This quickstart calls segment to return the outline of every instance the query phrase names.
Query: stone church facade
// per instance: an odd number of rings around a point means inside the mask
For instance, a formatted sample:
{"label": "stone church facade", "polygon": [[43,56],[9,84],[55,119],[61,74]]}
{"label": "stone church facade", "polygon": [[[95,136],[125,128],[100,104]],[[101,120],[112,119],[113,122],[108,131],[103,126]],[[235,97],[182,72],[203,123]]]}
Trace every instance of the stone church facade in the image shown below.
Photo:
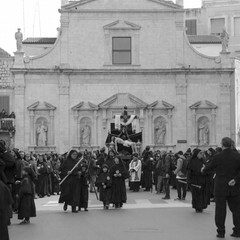
{"label": "stone church facade", "polygon": [[61,15],[59,33],[58,37],[53,47],[39,56],[29,57],[20,51],[15,52],[15,59],[11,71],[13,83],[10,96],[12,105],[11,109],[16,114],[14,141],[14,146],[27,151],[55,151],[62,154],[72,148],[80,150],[89,149],[95,150],[105,145],[105,141],[111,126],[114,121],[114,116],[121,113],[126,104],[129,113],[137,116],[136,130],[143,133],[141,148],[150,145],[153,149],[176,150],[199,147],[206,148],[219,146],[221,138],[225,136],[232,137],[239,145],[238,136],[240,125],[238,120],[239,112],[239,72],[240,64],[238,59],[232,58],[229,52],[220,53],[218,57],[209,57],[196,52],[190,44],[186,36],[184,25],[184,11],[181,6],[162,0],[82,0],[68,3],[59,10]]}

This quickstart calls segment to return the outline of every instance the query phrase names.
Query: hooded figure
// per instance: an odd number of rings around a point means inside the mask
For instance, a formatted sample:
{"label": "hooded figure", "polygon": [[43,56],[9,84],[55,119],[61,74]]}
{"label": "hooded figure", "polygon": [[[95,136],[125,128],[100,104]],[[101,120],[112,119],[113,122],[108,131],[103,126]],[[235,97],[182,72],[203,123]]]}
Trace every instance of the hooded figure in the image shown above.
{"label": "hooded figure", "polygon": [[64,207],[63,208],[65,212],[67,210],[67,206],[70,205],[72,208],[72,212],[77,212],[76,208],[79,204],[80,193],[79,180],[80,172],[80,168],[79,166],[75,168],[71,173],[71,171],[78,162],[78,152],[75,150],[71,150],[68,155],[67,158],[60,167],[61,176],[64,177],[68,175],[68,176],[61,186],[61,194],[59,199],[59,203],[64,203]]}
{"label": "hooded figure", "polygon": [[201,172],[202,167],[203,167],[205,162],[204,157],[205,157],[204,152],[199,149],[195,149],[197,150],[194,150],[193,155],[188,165],[188,177],[187,181],[189,184],[191,188],[192,198],[192,208],[194,208],[197,213],[201,213],[210,203],[210,181],[209,176],[206,175]]}
{"label": "hooded figure", "polygon": [[84,208],[84,211],[88,211],[88,207],[89,191],[88,193],[89,181],[90,177],[88,169],[88,165],[84,162],[83,162],[80,167],[80,171],[79,186],[79,201],[78,208],[79,206],[79,211],[81,211],[81,208]]}
{"label": "hooded figure", "polygon": [[99,175],[98,176],[96,182],[96,186],[98,187],[100,195],[100,199],[99,200],[103,202],[103,206],[105,210],[109,209],[110,198],[111,190],[112,181],[111,178],[108,165],[107,164],[103,164]]}

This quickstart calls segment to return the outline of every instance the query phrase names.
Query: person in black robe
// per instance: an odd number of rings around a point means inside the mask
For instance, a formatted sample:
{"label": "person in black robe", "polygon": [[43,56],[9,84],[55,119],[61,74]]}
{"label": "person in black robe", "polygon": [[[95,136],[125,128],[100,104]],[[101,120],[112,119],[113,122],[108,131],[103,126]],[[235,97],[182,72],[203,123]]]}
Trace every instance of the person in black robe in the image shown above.
{"label": "person in black robe", "polygon": [[13,202],[11,194],[8,188],[3,182],[0,178],[0,232],[1,240],[9,240],[8,226],[9,222],[9,208],[10,206]]}
{"label": "person in black robe", "polygon": [[4,172],[5,163],[0,159],[0,232],[1,240],[9,240],[8,227],[9,224],[10,226],[10,214],[11,206],[13,203],[13,201],[11,193],[7,185],[6,184],[7,180],[5,175]]}
{"label": "person in black robe", "polygon": [[147,146],[142,155],[143,159],[142,160],[142,188],[145,188],[144,192],[145,191],[150,191],[152,189],[153,177],[152,175],[154,167],[153,166],[153,162],[152,153],[149,146]]}
{"label": "person in black robe", "polygon": [[96,186],[98,187],[100,195],[99,200],[103,202],[103,208],[107,210],[109,209],[110,198],[111,194],[111,188],[112,182],[109,170],[109,168],[107,164],[103,164],[99,175],[98,176],[96,182]]}
{"label": "person in black robe", "polygon": [[202,173],[201,170],[205,163],[204,158],[204,152],[199,149],[195,149],[193,153],[193,155],[189,162],[188,166],[187,177],[187,181],[191,189],[192,197],[192,208],[194,208],[197,213],[201,213],[210,203],[210,191],[209,176],[206,176],[208,175]]}
{"label": "person in black robe", "polygon": [[108,155],[105,162],[104,163],[108,165],[108,166],[110,170],[112,166],[116,164],[115,163],[114,159],[116,154],[115,153],[113,150],[110,150],[108,153]]}
{"label": "person in black robe", "polygon": [[76,208],[79,204],[80,198],[80,190],[79,183],[80,169],[81,168],[77,167],[70,173],[70,172],[73,168],[78,162],[78,152],[75,150],[71,150],[68,155],[66,160],[64,161],[60,167],[61,176],[64,178],[65,176],[69,175],[66,179],[61,185],[61,192],[59,200],[59,203],[64,203],[64,204],[63,208],[65,212],[67,210],[67,206],[70,205],[72,208],[72,212],[76,213],[77,212],[78,212]]}
{"label": "person in black robe", "polygon": [[129,177],[129,174],[127,170],[122,161],[120,156],[115,156],[114,161],[116,162],[115,163],[110,170],[110,175],[112,179],[111,198],[110,202],[114,204],[115,206],[115,208],[121,208],[123,205],[123,203],[126,203],[127,199],[126,189],[125,180],[126,179]]}
{"label": "person in black robe", "polygon": [[34,201],[35,194],[34,189],[33,182],[35,178],[35,175],[31,167],[24,167],[22,175],[23,175],[23,179],[21,183],[19,180],[19,184],[21,184],[19,191],[19,198],[18,215],[18,219],[23,220],[20,224],[29,224],[30,222],[30,217],[36,217],[36,209]]}
{"label": "person in black robe", "polygon": [[40,198],[44,197],[44,196],[48,195],[48,167],[46,161],[44,160],[42,155],[40,155],[39,158],[37,166],[38,172],[38,194]]}
{"label": "person in black robe", "polygon": [[78,208],[80,212],[82,207],[85,210],[83,211],[88,211],[88,207],[89,191],[88,192],[89,184],[89,180],[91,176],[89,174],[88,169],[88,165],[84,162],[83,162],[80,167],[80,172],[79,183],[79,201]]}

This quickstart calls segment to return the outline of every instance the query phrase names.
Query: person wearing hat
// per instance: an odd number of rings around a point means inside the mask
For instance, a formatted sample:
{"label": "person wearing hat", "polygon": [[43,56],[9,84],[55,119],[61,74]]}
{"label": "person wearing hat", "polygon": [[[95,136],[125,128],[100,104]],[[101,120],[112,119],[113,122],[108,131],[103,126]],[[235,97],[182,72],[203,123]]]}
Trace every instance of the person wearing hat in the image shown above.
{"label": "person wearing hat", "polygon": [[96,185],[99,189],[100,197],[99,195],[99,200],[103,202],[103,209],[104,209],[108,210],[109,208],[110,198],[112,181],[111,178],[108,165],[107,164],[103,164],[99,175],[98,176],[96,181]]}
{"label": "person wearing hat", "polygon": [[129,165],[129,169],[130,177],[129,182],[130,180],[130,189],[134,191],[132,192],[138,192],[140,187],[141,178],[142,164],[138,157],[138,153],[134,152],[136,153],[133,153],[133,158]]}

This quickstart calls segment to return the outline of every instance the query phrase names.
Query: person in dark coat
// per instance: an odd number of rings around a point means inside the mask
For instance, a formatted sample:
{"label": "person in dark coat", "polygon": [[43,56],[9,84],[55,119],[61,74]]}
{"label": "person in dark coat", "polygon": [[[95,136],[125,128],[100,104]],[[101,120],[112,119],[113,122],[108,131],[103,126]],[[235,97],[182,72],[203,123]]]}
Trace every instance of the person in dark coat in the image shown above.
{"label": "person in dark coat", "polygon": [[59,203],[64,203],[64,207],[63,208],[65,212],[67,210],[67,206],[70,205],[72,208],[72,212],[76,213],[77,212],[78,212],[76,208],[79,204],[80,192],[79,182],[80,172],[80,168],[78,167],[77,166],[71,174],[70,172],[73,168],[78,162],[78,152],[75,150],[71,150],[68,155],[67,158],[60,167],[61,176],[64,178],[65,176],[69,175],[66,179],[61,185],[61,192],[59,200]]}
{"label": "person in dark coat", "polygon": [[35,178],[35,175],[33,171],[30,167],[24,167],[23,172],[22,171],[23,179],[21,183],[19,180],[19,184],[21,184],[19,191],[19,198],[18,215],[18,219],[23,220],[20,224],[29,224],[30,222],[30,217],[36,217],[36,209],[34,201],[34,189],[33,182]]}
{"label": "person in dark coat", "polygon": [[202,172],[210,172],[215,170],[216,174],[214,185],[215,209],[215,222],[217,229],[217,238],[225,238],[225,229],[226,209],[227,203],[232,213],[233,221],[233,233],[230,235],[233,237],[240,237],[240,155],[236,150],[231,149],[232,143],[232,139],[225,137],[221,141],[223,151],[213,156],[210,163],[204,168],[202,168]]}
{"label": "person in dark coat", "polygon": [[0,232],[1,240],[9,240],[8,226],[9,222],[9,207],[13,202],[11,195],[11,194],[8,188],[3,182],[0,177]]}
{"label": "person in dark coat", "polygon": [[80,212],[82,207],[85,210],[83,211],[88,211],[88,207],[89,191],[88,192],[89,185],[89,181],[90,177],[88,169],[88,165],[84,162],[83,162],[80,167],[79,187],[79,202],[78,207]]}
{"label": "person in dark coat", "polygon": [[126,188],[125,181],[129,176],[128,172],[122,161],[120,156],[115,156],[114,161],[116,162],[115,163],[110,170],[110,175],[112,179],[111,198],[110,202],[114,204],[115,206],[115,208],[121,208],[123,205],[123,203],[126,203],[127,199]]}
{"label": "person in dark coat", "polygon": [[103,202],[103,208],[107,210],[109,209],[110,198],[111,192],[111,188],[112,182],[110,174],[108,165],[107,164],[103,164],[101,170],[100,174],[98,176],[96,181],[96,185],[99,189],[100,196],[99,200]]}
{"label": "person in dark coat", "polygon": [[205,163],[204,160],[204,152],[199,149],[195,149],[193,152],[193,155],[189,162],[187,170],[187,180],[189,187],[190,185],[192,196],[192,208],[194,208],[197,213],[202,213],[204,208],[205,210],[210,203],[210,190],[209,177],[205,174],[202,173],[201,170]]}
{"label": "person in dark coat", "polygon": [[38,194],[40,198],[44,197],[44,196],[48,195],[48,167],[46,162],[43,158],[43,155],[39,155],[39,159],[37,164],[38,174]]}
{"label": "person in dark coat", "polygon": [[153,164],[152,151],[151,153],[150,148],[148,145],[144,151],[143,150],[142,157],[143,157],[142,162],[142,188],[145,188],[144,192],[145,191],[150,191],[152,188],[152,180]]}
{"label": "person in dark coat", "polygon": [[104,163],[108,165],[111,170],[111,168],[112,166],[116,164],[115,163],[114,158],[116,154],[115,153],[113,150],[110,150],[108,153],[108,155],[105,162]]}

